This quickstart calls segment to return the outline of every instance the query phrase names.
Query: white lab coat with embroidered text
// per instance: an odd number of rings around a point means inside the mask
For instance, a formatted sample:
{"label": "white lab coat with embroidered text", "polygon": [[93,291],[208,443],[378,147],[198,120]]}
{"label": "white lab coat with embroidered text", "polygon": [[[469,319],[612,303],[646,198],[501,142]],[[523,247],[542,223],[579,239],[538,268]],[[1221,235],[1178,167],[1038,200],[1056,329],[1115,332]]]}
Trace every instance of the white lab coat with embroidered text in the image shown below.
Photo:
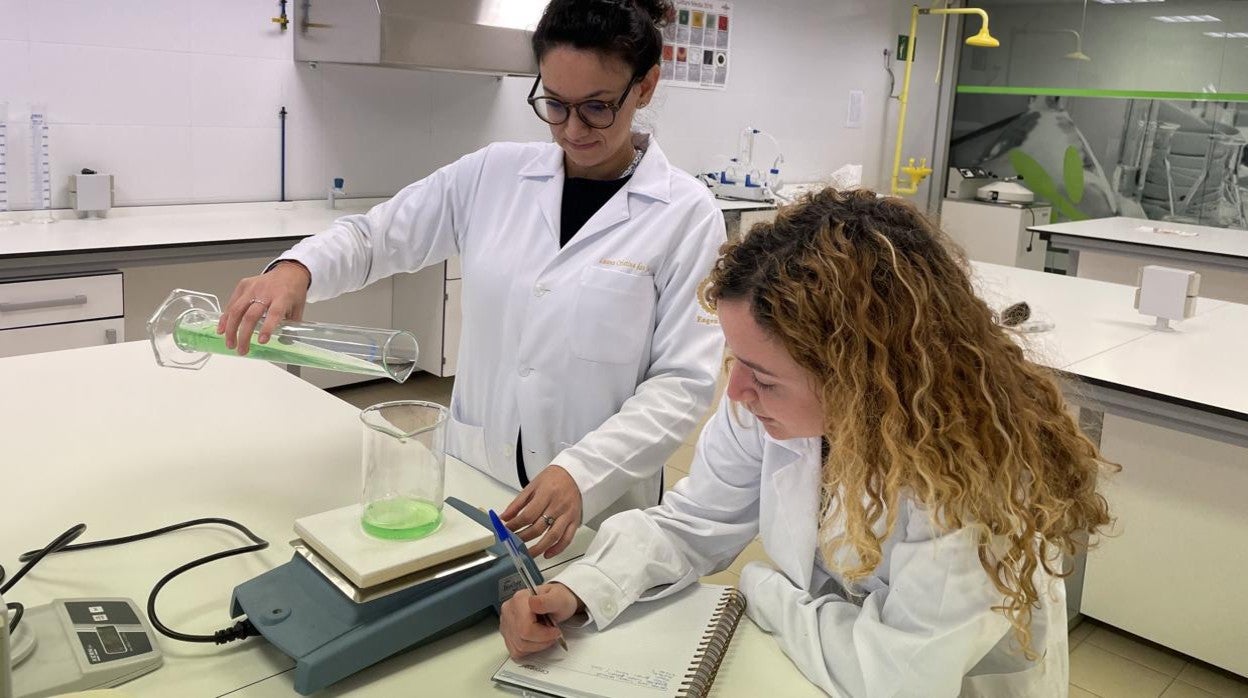
{"label": "white lab coat with embroidered text", "polygon": [[[311,271],[310,302],[335,297],[396,273],[414,271],[458,255],[462,266],[462,331],[447,439],[447,452],[516,489],[516,436],[522,430],[527,475],[531,478],[552,462],[567,469],[583,494],[583,521],[595,523],[613,512],[657,503],[663,464],[688,435],[711,403],[724,344],[715,316],[699,306],[696,291],[710,269],[725,238],[724,220],[704,185],[671,165],[651,138],[644,156],[629,180],[561,249],[560,212],[564,175],[562,150],[553,143],[497,143],[471,154],[413,184],[365,214],[342,217],[329,230],[300,242],[281,258],[298,260]],[[421,298],[396,298],[395,303],[421,303]]]}

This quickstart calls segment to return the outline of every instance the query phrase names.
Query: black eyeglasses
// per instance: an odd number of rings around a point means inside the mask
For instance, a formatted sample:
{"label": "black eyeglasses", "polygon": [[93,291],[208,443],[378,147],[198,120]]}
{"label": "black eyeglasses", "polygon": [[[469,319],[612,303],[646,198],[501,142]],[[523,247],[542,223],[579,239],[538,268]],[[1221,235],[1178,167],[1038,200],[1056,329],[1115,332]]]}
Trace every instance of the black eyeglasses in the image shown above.
{"label": "black eyeglasses", "polygon": [[539,118],[550,125],[561,125],[569,119],[571,113],[574,109],[582,122],[589,127],[597,129],[606,129],[613,125],[617,115],[633,86],[640,80],[637,76],[633,78],[616,101],[612,102],[594,99],[571,103],[547,96],[535,97],[541,78],[539,73],[526,100]]}

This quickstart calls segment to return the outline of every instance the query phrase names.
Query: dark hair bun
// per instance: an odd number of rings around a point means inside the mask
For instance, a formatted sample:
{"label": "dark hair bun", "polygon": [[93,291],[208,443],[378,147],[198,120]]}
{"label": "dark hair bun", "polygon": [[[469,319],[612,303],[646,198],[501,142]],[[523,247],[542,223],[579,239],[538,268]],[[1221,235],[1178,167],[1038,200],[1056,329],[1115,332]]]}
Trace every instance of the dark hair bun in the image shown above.
{"label": "dark hair bun", "polygon": [[532,40],[534,53],[540,63],[545,53],[555,46],[566,45],[581,49],[591,49],[621,59],[632,68],[634,76],[640,76],[659,64],[663,41],[660,29],[676,15],[671,0],[550,0],[535,30]]}
{"label": "dark hair bun", "polygon": [[658,27],[662,28],[675,19],[675,8],[671,1],[665,0],[632,0],[639,8],[647,13]]}

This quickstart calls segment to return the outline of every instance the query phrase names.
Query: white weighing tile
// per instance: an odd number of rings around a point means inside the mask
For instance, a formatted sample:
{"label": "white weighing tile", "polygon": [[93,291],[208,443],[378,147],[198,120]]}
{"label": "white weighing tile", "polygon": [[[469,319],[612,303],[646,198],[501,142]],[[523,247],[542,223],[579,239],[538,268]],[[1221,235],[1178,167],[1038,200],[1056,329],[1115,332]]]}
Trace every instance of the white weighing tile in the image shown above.
{"label": "white weighing tile", "polygon": [[467,555],[483,550],[491,545],[495,538],[492,532],[451,506],[444,506],[442,526],[434,533],[415,540],[383,540],[367,534],[361,526],[362,505],[355,504],[295,520],[295,530],[308,544],[358,587],[367,588]]}

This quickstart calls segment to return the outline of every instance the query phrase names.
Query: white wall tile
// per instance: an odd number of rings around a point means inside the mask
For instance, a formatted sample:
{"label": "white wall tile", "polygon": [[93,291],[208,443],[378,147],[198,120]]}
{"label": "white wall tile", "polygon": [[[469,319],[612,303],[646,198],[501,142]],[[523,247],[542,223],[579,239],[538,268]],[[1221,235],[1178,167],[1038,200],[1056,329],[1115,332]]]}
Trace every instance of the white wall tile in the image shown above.
{"label": "white wall tile", "polygon": [[339,65],[320,65],[324,82],[322,115],[326,134],[326,173],[328,177],[345,177],[347,190],[354,196],[388,195],[436,169],[430,159],[430,74],[426,72]]}
{"label": "white wall tile", "polygon": [[[312,69],[308,64],[291,62],[292,68],[284,74],[281,103],[287,108],[287,197],[292,200],[325,197],[331,177],[326,171],[326,149],[329,135],[323,105],[324,88],[321,69]],[[348,196],[353,195],[348,187]]]}
{"label": "white wall tile", "polygon": [[[53,134],[54,173],[61,181],[70,170],[92,162],[119,175],[118,204],[273,199],[278,193],[277,109],[287,107],[287,198],[323,198],[332,176],[345,177],[348,196],[387,195],[493,140],[549,141],[549,130],[524,102],[531,80],[324,64],[315,69],[292,60],[292,35],[270,22],[277,4],[268,0],[216,0],[188,3],[146,0],[0,0],[0,98],[11,100],[19,140],[30,101],[46,103],[52,123],[76,125],[57,128]],[[727,91],[694,91],[665,86],[639,123],[653,128],[673,164],[691,171],[707,169],[735,151],[739,132],[747,123],[775,134],[787,156],[783,176],[790,181],[824,176],[843,162],[862,162],[869,177],[877,167],[885,138],[885,76],[878,51],[894,42],[898,17],[908,20],[908,1],[742,0],[735,4],[734,65]],[[843,128],[848,90],[865,90],[864,129]],[[771,160],[770,147],[760,143],[756,150],[759,160]],[[927,99],[917,89],[912,114]],[[25,185],[14,182],[9,189],[24,198]],[[907,150],[925,148],[917,139]]]}
{"label": "white wall tile", "polygon": [[29,43],[24,41],[0,40],[0,101],[8,101],[11,109],[19,104],[29,102],[30,84]]}
{"label": "white wall tile", "polygon": [[295,67],[293,61],[217,55],[191,54],[189,59],[191,67],[189,88],[191,101],[190,122],[192,126],[227,127],[273,127],[279,124],[278,111],[283,102],[283,90],[290,74],[294,73]]}
{"label": "white wall tile", "polygon": [[524,99],[532,85],[529,78],[500,78],[485,76],[470,76],[435,72],[431,76],[431,107],[430,126],[433,133],[431,159],[434,168],[442,166],[495,141],[549,141],[551,137],[549,127],[538,119]]}
{"label": "white wall tile", "polygon": [[193,32],[187,21],[186,4],[165,0],[109,0],[103,3],[98,0],[32,0],[30,4],[31,20],[29,33],[31,41],[122,48],[151,49],[170,51],[184,51]]}
{"label": "white wall tile", "polygon": [[32,99],[46,102],[50,121],[54,123],[187,126],[190,122],[189,54],[129,49],[120,49],[31,42]]}
{"label": "white wall tile", "polygon": [[54,208],[68,207],[67,181],[69,175],[85,167],[114,175],[114,199],[117,206],[182,203],[192,200],[191,176],[190,129],[186,127],[69,125],[53,124],[49,133]]}
{"label": "white wall tile", "polygon": [[193,28],[189,48],[193,53],[232,55],[291,60],[293,56],[292,28],[283,33],[279,26],[270,20],[278,13],[278,2],[250,0],[212,0],[189,3],[190,21]]}
{"label": "white wall tile", "polygon": [[[287,134],[287,171],[286,196],[288,200],[315,199],[325,198],[332,179],[331,175],[326,171],[324,130],[314,128],[303,128],[296,125],[288,125]],[[356,193],[349,184],[345,189],[347,197],[363,195]]]}
{"label": "white wall tile", "polygon": [[280,185],[280,130],[276,128],[230,128],[198,127],[191,130],[192,194],[196,202],[257,201],[278,200]]}
{"label": "white wall tile", "polygon": [[28,0],[0,0],[0,39],[13,40],[27,40],[29,36],[30,12]]}

